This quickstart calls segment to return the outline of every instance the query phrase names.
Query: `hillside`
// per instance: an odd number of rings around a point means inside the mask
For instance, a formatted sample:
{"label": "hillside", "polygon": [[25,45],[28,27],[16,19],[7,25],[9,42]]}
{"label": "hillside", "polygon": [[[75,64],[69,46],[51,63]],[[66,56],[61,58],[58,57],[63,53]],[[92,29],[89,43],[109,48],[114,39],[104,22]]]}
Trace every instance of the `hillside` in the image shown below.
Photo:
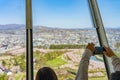
{"label": "hillside", "polygon": [[[35,75],[37,71],[40,67],[47,66],[52,67],[56,72],[59,78],[59,80],[67,80],[69,79],[74,80],[78,67],[80,59],[81,59],[82,54],[84,50],[85,49],[61,49],[57,50],[51,49],[53,50],[49,49],[44,49],[34,48],[34,69]],[[5,76],[11,78],[11,77],[13,78],[12,76],[14,76],[14,78],[16,80],[17,76],[19,76],[19,78],[18,80],[21,80],[21,78],[24,78],[24,80],[25,80],[25,71],[26,71],[25,66],[25,55],[24,53],[25,49],[21,50],[23,49],[17,49],[17,50],[13,52],[12,50],[7,52],[7,54],[4,54],[0,56],[0,61],[2,64],[6,69],[11,71],[12,73],[13,74],[9,76]],[[105,75],[104,66],[103,62],[96,61],[93,59],[94,60],[90,60],[89,71],[89,77],[92,78],[97,77],[104,78]],[[13,53],[15,54],[12,54]],[[100,66],[97,66],[98,65]]]}

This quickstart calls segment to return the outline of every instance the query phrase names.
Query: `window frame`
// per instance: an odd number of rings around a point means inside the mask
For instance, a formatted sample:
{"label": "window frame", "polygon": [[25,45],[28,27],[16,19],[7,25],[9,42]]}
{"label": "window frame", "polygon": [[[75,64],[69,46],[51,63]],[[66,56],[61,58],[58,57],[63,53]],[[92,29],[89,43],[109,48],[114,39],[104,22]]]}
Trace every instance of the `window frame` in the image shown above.
{"label": "window frame", "polygon": [[[26,75],[26,79],[29,80],[34,80],[34,76],[33,78],[34,74],[32,73],[34,73],[33,70],[34,72],[33,67],[33,46],[32,42],[33,44],[33,40],[32,25],[32,0],[26,0],[26,72],[27,70]],[[103,23],[101,17],[98,5],[97,6],[97,1],[95,0],[88,0],[90,10],[92,18],[92,20],[97,32],[100,45],[100,46],[104,45],[109,46],[107,39],[105,30],[104,29]],[[103,54],[103,57],[107,73],[108,77],[107,75],[108,79],[110,78],[110,73],[113,72],[113,68],[109,67],[113,65],[111,63],[110,65],[109,59],[105,56]]]}

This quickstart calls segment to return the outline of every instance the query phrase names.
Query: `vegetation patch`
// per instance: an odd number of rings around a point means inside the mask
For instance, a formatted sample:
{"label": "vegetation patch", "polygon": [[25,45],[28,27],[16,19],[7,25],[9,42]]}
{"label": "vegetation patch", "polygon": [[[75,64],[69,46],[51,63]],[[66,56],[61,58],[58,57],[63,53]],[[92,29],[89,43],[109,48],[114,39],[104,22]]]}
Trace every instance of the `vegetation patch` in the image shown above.
{"label": "vegetation patch", "polygon": [[93,77],[89,78],[89,80],[107,80],[107,78],[105,77]]}
{"label": "vegetation patch", "polygon": [[68,62],[66,62],[60,58],[62,57],[60,56],[52,60],[47,61],[46,64],[52,67],[58,67],[67,63]]}
{"label": "vegetation patch", "polygon": [[49,48],[50,49],[81,49],[85,48],[86,45],[82,45],[72,44],[58,44],[60,45],[51,44]]}

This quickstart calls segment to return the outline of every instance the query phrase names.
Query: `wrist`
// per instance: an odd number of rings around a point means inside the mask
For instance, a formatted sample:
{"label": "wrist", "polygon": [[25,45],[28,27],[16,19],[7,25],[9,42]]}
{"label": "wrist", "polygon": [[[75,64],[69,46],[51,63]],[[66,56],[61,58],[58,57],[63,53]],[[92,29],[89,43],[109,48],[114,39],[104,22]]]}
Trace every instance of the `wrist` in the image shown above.
{"label": "wrist", "polygon": [[119,57],[115,56],[111,56],[112,61],[113,60]]}
{"label": "wrist", "polygon": [[87,48],[85,49],[88,50],[92,52],[93,54],[94,50]]}
{"label": "wrist", "polygon": [[93,52],[89,49],[84,50],[88,52],[87,56],[88,54],[93,55]]}

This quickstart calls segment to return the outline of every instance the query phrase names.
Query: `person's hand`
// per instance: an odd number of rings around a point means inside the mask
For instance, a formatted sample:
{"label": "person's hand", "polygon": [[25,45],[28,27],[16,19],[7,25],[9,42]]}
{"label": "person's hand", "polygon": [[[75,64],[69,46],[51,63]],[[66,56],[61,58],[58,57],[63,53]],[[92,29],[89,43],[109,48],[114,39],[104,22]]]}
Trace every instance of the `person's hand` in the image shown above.
{"label": "person's hand", "polygon": [[88,46],[87,44],[86,49],[88,49],[92,51],[93,53],[95,48],[94,47],[94,43],[88,43]]}
{"label": "person's hand", "polygon": [[106,51],[103,51],[104,54],[109,57],[115,56],[114,52],[111,50],[111,48],[104,46],[103,46],[105,50]]}

